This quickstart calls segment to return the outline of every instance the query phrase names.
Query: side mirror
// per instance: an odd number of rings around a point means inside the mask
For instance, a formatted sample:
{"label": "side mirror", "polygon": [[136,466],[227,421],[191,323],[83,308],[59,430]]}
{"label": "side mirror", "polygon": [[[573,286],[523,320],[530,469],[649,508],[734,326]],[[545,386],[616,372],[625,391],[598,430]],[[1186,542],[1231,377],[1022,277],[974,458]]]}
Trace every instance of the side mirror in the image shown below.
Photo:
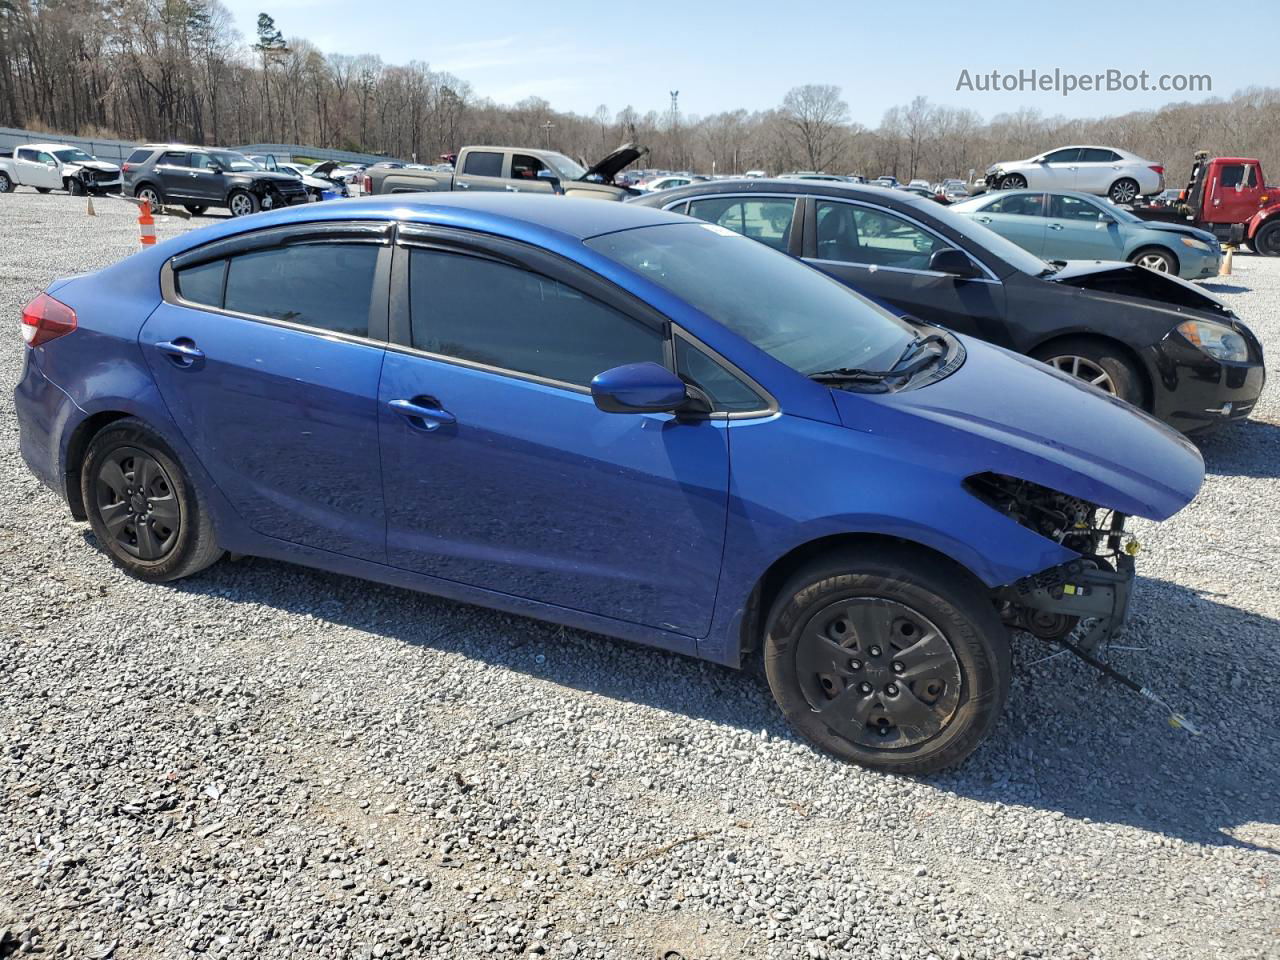
{"label": "side mirror", "polygon": [[561,180],[550,170],[543,169],[538,171],[536,176],[539,181],[550,184],[554,193],[562,193],[562,189]]}
{"label": "side mirror", "polygon": [[619,366],[602,372],[593,378],[590,387],[594,403],[600,410],[610,413],[642,413],[675,412],[685,405],[689,398],[689,392],[685,383],[670,370],[654,362],[642,362]]}
{"label": "side mirror", "polygon": [[954,248],[943,248],[936,251],[930,256],[929,269],[934,272],[948,274],[960,279],[966,279],[978,277],[980,272],[968,256],[958,249]]}

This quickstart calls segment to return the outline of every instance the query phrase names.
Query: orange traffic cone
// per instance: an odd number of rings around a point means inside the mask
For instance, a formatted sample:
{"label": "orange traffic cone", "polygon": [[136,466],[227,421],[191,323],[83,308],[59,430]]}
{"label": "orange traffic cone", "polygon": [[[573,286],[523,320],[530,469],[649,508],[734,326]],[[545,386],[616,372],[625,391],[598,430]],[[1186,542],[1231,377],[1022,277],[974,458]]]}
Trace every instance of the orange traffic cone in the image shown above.
{"label": "orange traffic cone", "polygon": [[151,213],[150,201],[143,200],[141,204],[138,220],[141,244],[145,247],[153,245],[157,242],[155,231],[154,220]]}
{"label": "orange traffic cone", "polygon": [[1235,245],[1229,244],[1225,246],[1225,255],[1222,261],[1219,272],[1219,276],[1230,276],[1232,273],[1232,262]]}

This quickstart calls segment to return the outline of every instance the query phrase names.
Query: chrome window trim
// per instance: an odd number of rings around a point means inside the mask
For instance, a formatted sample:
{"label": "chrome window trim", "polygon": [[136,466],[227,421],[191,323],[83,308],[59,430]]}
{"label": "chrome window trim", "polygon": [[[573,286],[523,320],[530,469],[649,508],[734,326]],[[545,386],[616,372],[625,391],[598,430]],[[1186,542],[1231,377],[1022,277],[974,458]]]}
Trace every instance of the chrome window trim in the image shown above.
{"label": "chrome window trim", "polygon": [[778,192],[763,192],[749,191],[744,193],[730,192],[690,195],[674,200],[662,207],[663,210],[669,210],[683,203],[691,204],[702,200],[713,199],[763,199],[785,199],[797,204],[805,198],[806,194]]}
{"label": "chrome window trim", "polygon": [[[852,266],[868,270],[870,272],[878,272],[883,271],[940,278],[954,277],[954,275],[926,269],[918,269],[888,266],[867,263],[830,260],[822,258],[803,258],[806,263],[848,267]],[[979,283],[999,285],[1001,281],[987,277],[972,277],[963,279],[965,283]]]}

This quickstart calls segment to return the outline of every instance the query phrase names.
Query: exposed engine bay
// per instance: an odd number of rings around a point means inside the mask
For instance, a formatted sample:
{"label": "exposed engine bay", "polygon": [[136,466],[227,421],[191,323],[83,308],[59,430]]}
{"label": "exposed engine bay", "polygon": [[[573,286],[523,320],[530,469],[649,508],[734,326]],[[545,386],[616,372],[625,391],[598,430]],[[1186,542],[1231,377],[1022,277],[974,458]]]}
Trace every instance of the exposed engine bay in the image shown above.
{"label": "exposed engine bay", "polygon": [[970,491],[995,509],[1021,525],[1079,554],[1081,558],[1024,578],[996,592],[1003,619],[1010,626],[1048,641],[1061,640],[1079,629],[1074,642],[1090,653],[1113,638],[1125,625],[1134,576],[1135,541],[1124,534],[1125,515],[1022,479],[991,473],[970,476],[966,482]]}

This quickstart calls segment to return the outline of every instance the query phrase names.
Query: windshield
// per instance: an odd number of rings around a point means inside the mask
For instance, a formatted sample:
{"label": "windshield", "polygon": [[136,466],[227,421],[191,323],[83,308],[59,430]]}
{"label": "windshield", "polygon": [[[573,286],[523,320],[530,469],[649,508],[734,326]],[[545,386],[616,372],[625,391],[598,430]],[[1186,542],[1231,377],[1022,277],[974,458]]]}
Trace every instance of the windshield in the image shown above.
{"label": "windshield", "polygon": [[993,253],[1020,271],[1033,276],[1040,276],[1054,270],[1049,264],[993,231],[966,216],[960,216],[958,212],[971,212],[979,208],[991,198],[985,195],[954,204],[948,209],[928,210],[930,214],[978,245]]}
{"label": "windshield", "polygon": [[210,153],[215,162],[225,170],[236,172],[250,172],[261,168],[248,158],[240,154],[228,151],[218,151]]}
{"label": "windshield", "polygon": [[587,239],[586,245],[673,293],[784,364],[806,375],[842,367],[881,371],[889,369],[916,335],[912,327],[862,296],[795,259],[717,225],[689,223],[638,228]]}
{"label": "windshield", "polygon": [[559,179],[564,180],[577,180],[586,175],[587,170],[577,163],[564,155],[556,153],[547,153],[543,158],[548,165],[554,169]]}
{"label": "windshield", "polygon": [[68,149],[55,151],[55,156],[64,163],[82,163],[94,160],[91,156],[78,148],[72,148]]}

